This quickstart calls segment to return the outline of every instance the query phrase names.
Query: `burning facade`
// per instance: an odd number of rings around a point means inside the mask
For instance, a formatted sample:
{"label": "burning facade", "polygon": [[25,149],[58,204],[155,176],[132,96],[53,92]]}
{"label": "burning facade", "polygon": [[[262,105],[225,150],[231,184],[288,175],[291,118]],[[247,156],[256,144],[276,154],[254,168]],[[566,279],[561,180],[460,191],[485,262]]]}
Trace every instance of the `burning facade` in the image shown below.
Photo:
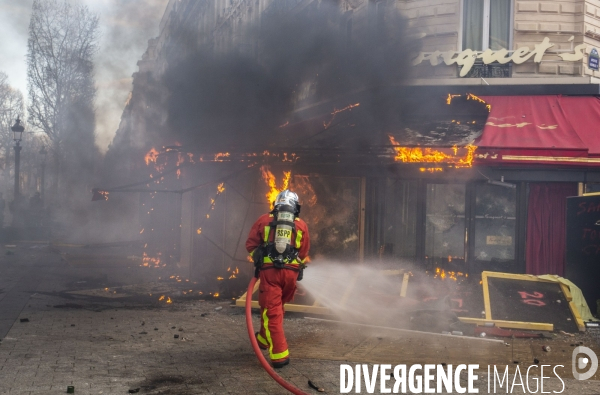
{"label": "burning facade", "polygon": [[[391,267],[409,263],[437,273],[476,274],[484,270],[564,274],[564,198],[593,190],[600,181],[596,145],[582,122],[600,113],[594,94],[599,91],[588,47],[598,44],[592,34],[581,33],[579,16],[587,18],[583,25],[592,30],[600,23],[583,12],[584,1],[565,2],[557,10],[558,26],[549,33],[544,24],[547,7],[524,8],[521,3],[510,1],[369,1],[221,0],[217,1],[170,1],[160,26],[160,36],[149,41],[112,150],[126,152],[127,160],[114,161],[126,187],[106,188],[106,192],[134,192],[141,196],[141,233],[149,246],[148,254],[188,269],[192,278],[224,277],[233,266],[248,276],[251,271],[243,245],[251,223],[260,214],[269,210],[273,194],[289,185],[301,195],[302,215],[310,226],[315,245],[310,256],[359,261],[369,257]],[[467,19],[480,18],[484,30],[477,30]],[[478,9],[479,3],[491,5],[491,14]]]}

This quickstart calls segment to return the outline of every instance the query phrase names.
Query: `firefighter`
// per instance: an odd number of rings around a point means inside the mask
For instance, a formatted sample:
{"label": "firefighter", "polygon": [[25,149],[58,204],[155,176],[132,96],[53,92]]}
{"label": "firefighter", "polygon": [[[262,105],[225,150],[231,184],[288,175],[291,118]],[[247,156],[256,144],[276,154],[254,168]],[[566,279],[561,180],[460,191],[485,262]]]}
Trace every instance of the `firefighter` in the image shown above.
{"label": "firefighter", "polygon": [[289,364],[289,352],[283,329],[284,304],[292,300],[296,289],[296,282],[302,279],[304,263],[309,251],[310,244],[307,224],[299,218],[300,206],[297,194],[288,190],[284,190],[277,195],[272,212],[263,215],[255,222],[251,229],[245,246],[253,259],[256,268],[255,275],[260,279],[259,292],[259,304],[261,308],[261,330],[255,334],[261,349],[268,350],[273,368],[280,368]]}

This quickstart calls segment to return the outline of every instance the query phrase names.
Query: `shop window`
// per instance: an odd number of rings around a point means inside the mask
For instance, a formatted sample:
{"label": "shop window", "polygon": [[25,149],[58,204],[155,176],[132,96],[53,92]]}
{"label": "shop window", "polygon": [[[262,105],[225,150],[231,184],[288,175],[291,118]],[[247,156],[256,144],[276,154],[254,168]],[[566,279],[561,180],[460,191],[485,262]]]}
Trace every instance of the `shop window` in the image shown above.
{"label": "shop window", "polygon": [[413,259],[416,255],[416,242],[417,182],[394,179],[388,179],[385,191],[385,209],[382,216],[383,228],[383,239],[379,246],[378,256],[383,259],[390,258],[402,258]]}
{"label": "shop window", "polygon": [[425,255],[428,269],[442,266],[447,267],[458,265],[460,271],[460,264],[464,263],[465,249],[465,197],[466,189],[464,184],[428,184],[426,196]]}
{"label": "shop window", "polygon": [[600,193],[600,183],[586,183],[584,193]]}
{"label": "shop window", "polygon": [[514,263],[515,255],[516,204],[516,189],[486,184],[476,185],[475,192],[474,247],[474,260],[481,263],[485,262],[500,265],[495,270],[502,269],[502,265]]}
{"label": "shop window", "polygon": [[488,49],[496,50],[504,48],[509,49],[511,18],[511,0],[463,0],[463,25],[462,48],[477,51],[484,51]]}

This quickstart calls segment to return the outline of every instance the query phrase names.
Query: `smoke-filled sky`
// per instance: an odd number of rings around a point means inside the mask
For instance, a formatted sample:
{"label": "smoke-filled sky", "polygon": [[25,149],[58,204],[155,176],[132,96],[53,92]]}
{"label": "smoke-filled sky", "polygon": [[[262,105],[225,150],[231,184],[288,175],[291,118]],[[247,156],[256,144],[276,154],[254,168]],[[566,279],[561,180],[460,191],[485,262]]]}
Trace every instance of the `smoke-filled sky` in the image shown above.
{"label": "smoke-filled sky", "polygon": [[[78,0],[99,14],[100,20],[100,30],[99,51],[96,57],[95,72],[97,91],[96,107],[97,111],[97,143],[101,150],[105,151],[112,139],[118,127],[124,104],[131,89],[132,74],[137,70],[137,63],[146,49],[148,39],[157,36],[159,22],[169,0]],[[27,94],[27,84],[26,80],[27,68],[26,63],[28,28],[33,0],[0,0],[0,70],[7,73],[11,85]],[[77,0],[69,0],[73,3]]]}

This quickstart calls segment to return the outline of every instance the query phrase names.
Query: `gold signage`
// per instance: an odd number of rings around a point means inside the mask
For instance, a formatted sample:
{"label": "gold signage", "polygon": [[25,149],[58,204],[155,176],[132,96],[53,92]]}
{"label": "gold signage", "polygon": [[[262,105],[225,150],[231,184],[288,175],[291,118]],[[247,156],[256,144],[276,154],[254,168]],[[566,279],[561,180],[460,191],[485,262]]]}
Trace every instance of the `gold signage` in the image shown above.
{"label": "gold signage", "polygon": [[[456,64],[461,67],[459,75],[463,77],[468,74],[477,59],[481,59],[485,65],[495,62],[501,64],[505,64],[511,61],[516,64],[521,64],[532,58],[535,63],[540,63],[546,51],[554,46],[546,36],[541,43],[535,45],[533,51],[526,47],[521,47],[515,50],[510,55],[507,49],[494,50],[488,49],[483,52],[474,51],[470,49],[466,49],[460,52],[450,50],[445,52],[437,51],[430,53],[420,53],[413,62],[413,65],[417,65],[428,59],[432,66],[436,66],[443,62],[444,64],[449,65]],[[580,44],[574,48],[574,53],[562,53],[556,54],[564,61],[577,61],[583,59],[586,44]],[[572,41],[573,37],[569,40]]]}

